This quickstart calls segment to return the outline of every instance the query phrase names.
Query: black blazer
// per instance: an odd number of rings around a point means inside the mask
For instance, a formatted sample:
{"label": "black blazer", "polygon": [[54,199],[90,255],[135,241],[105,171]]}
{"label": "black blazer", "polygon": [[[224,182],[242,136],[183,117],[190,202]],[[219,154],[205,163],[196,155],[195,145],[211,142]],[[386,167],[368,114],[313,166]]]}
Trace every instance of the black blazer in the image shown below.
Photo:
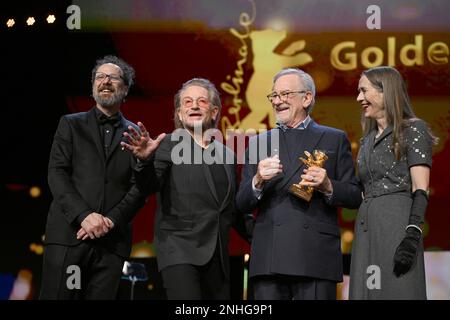
{"label": "black blazer", "polygon": [[50,155],[48,171],[48,181],[53,197],[48,216],[45,237],[45,244],[59,244],[69,246],[77,245],[81,240],[76,240],[76,234],[83,219],[91,212],[96,212],[108,217],[114,222],[115,226],[104,238],[83,241],[94,241],[105,246],[110,250],[124,257],[128,257],[131,249],[131,221],[145,201],[144,197],[135,186],[134,182],[133,171],[136,161],[130,153],[120,147],[123,133],[129,125],[139,128],[135,125],[122,117],[120,126],[116,128],[116,133],[112,141],[109,155],[105,157],[102,145],[94,107],[88,112],[66,115],[61,118],[54,139]]}
{"label": "black blazer", "polygon": [[[155,179],[159,182],[158,207],[154,230],[154,241],[156,248],[158,266],[159,270],[171,265],[180,264],[205,265],[211,258],[217,245],[221,258],[224,275],[229,278],[229,261],[228,252],[229,232],[232,225],[238,218],[235,208],[235,195],[236,191],[234,153],[219,142],[213,142],[216,151],[214,159],[217,163],[227,157],[233,163],[223,164],[228,181],[226,195],[223,201],[219,201],[211,172],[206,165],[183,163],[174,163],[173,152],[175,156],[182,154],[186,156],[185,160],[192,158],[188,155],[180,151],[184,145],[185,150],[201,147],[196,145],[187,131],[182,130],[182,135],[172,140],[174,133],[166,136],[158,148],[152,161],[139,163],[136,170],[136,177],[138,186],[146,191],[145,185]],[[242,228],[238,231],[242,232]]]}
{"label": "black blazer", "polygon": [[[355,176],[350,144],[343,131],[319,125],[311,121],[304,133],[302,144],[287,146],[283,139],[279,139],[279,155],[283,168],[283,172],[265,185],[260,200],[255,197],[252,188],[252,180],[257,170],[257,164],[248,164],[251,157],[247,149],[246,162],[243,169],[241,185],[237,194],[237,208],[247,214],[258,208],[259,210],[254,224],[250,264],[250,276],[277,274],[304,276],[335,281],[342,281],[342,261],[340,237],[340,230],[338,225],[337,206],[357,208],[361,201],[361,191]],[[326,199],[322,193],[315,191],[309,203],[289,193],[288,189],[293,183],[298,183],[305,167],[298,159],[301,155],[305,159],[304,150],[311,152],[316,149],[325,151],[329,158],[324,166],[333,185],[333,194],[331,199]],[[280,133],[277,128],[250,139],[249,146],[254,147],[258,140],[268,139],[269,156],[271,148],[270,139],[272,135]],[[296,157],[290,162],[288,152],[294,148]],[[255,163],[263,159],[256,155]]]}

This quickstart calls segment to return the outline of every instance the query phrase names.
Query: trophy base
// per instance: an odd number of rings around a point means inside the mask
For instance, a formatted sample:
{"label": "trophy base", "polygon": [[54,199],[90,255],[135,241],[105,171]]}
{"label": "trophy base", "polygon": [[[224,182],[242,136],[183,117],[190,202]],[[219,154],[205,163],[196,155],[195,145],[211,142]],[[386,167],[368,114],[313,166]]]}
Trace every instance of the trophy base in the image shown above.
{"label": "trophy base", "polygon": [[294,184],[289,188],[289,192],[294,195],[304,200],[309,202],[311,200],[313,193],[311,192],[307,192],[304,187],[298,184]]}

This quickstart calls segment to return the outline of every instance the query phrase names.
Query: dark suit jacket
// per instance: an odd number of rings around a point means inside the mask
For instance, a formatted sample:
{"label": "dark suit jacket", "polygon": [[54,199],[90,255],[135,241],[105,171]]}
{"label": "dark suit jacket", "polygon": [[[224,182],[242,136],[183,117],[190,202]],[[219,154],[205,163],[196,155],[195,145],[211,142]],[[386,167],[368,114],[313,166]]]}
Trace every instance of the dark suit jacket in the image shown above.
{"label": "dark suit jacket", "polygon": [[122,117],[121,125],[116,128],[116,133],[112,142],[109,155],[105,157],[101,140],[94,107],[88,112],[66,115],[61,118],[54,139],[50,155],[48,171],[48,181],[53,197],[48,215],[45,238],[45,244],[59,244],[69,246],[77,245],[81,240],[76,240],[76,234],[82,221],[90,212],[96,212],[108,217],[114,222],[115,226],[104,238],[83,241],[94,241],[105,246],[110,250],[124,257],[128,257],[131,249],[131,221],[146,200],[135,186],[134,182],[133,171],[136,161],[130,153],[120,147],[122,134],[130,124],[136,128],[138,127]]}
{"label": "dark suit jacket", "polygon": [[[228,245],[230,228],[236,218],[235,201],[236,186],[235,181],[235,163],[223,164],[228,180],[226,196],[223,201],[219,201],[211,172],[206,165],[188,163],[192,156],[187,154],[186,150],[200,149],[186,131],[182,130],[183,134],[176,138],[174,134],[167,135],[158,148],[152,161],[138,164],[136,175],[138,185],[145,190],[145,185],[155,179],[159,182],[158,208],[155,225],[154,236],[159,270],[171,265],[180,264],[205,265],[211,258],[219,242],[218,248],[221,258],[224,275],[229,278],[229,268]],[[234,153],[216,140],[213,144],[216,151],[214,159],[218,162],[227,157],[233,161]],[[185,156],[185,163],[174,163],[172,152],[176,156],[181,154]]]}
{"label": "dark suit jacket", "polygon": [[[304,138],[300,144],[287,146],[283,139],[279,139],[279,155],[284,171],[265,185],[260,200],[255,197],[252,188],[252,180],[257,170],[257,164],[247,164],[251,156],[247,149],[246,163],[243,168],[241,185],[237,194],[237,208],[245,213],[251,213],[255,208],[259,209],[254,226],[251,250],[250,276],[277,274],[304,276],[335,281],[342,281],[342,261],[340,237],[340,230],[338,225],[337,206],[357,208],[361,201],[360,189],[354,174],[354,168],[349,141],[343,131],[319,125],[311,121],[304,133]],[[288,190],[291,185],[300,181],[305,165],[297,159],[301,156],[305,158],[304,151],[312,152],[316,149],[325,151],[329,158],[324,166],[333,185],[333,194],[331,199],[326,199],[322,193],[315,191],[309,203],[289,193]],[[270,136],[280,133],[277,128],[250,139],[249,147],[254,147],[258,140],[265,139],[269,141],[269,156],[271,151]],[[290,162],[288,152],[294,148],[296,157]],[[263,159],[256,156],[256,163]]]}

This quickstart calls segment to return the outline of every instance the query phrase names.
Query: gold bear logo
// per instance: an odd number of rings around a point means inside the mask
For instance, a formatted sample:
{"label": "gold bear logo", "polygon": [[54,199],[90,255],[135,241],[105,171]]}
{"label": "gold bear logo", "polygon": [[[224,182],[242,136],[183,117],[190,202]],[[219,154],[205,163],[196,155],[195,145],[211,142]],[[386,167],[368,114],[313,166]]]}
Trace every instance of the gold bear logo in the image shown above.
{"label": "gold bear logo", "polygon": [[286,38],[287,32],[285,29],[280,31],[269,29],[264,30],[252,31],[250,33],[251,45],[253,53],[253,67],[254,71],[249,81],[246,92],[246,99],[250,112],[241,122],[239,128],[244,130],[251,129],[267,129],[267,125],[263,121],[269,116],[269,124],[272,128],[275,124],[275,120],[271,105],[266,98],[272,87],[272,79],[275,74],[283,68],[305,65],[313,61],[312,57],[307,53],[301,52],[305,47],[306,43],[304,40],[299,40],[292,43],[280,54],[274,52],[277,46]]}

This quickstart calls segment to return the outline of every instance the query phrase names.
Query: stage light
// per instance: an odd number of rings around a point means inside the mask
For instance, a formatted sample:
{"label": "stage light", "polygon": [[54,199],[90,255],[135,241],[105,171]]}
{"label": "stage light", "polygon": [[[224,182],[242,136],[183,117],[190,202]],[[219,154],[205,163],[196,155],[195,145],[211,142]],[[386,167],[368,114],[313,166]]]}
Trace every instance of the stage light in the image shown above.
{"label": "stage light", "polygon": [[144,258],[153,257],[157,256],[153,248],[153,244],[148,242],[144,240],[143,242],[137,243],[132,246],[132,250],[130,254],[130,257],[135,258]]}
{"label": "stage light", "polygon": [[347,243],[351,243],[353,241],[354,237],[354,235],[352,231],[351,230],[347,230],[343,232],[342,236],[342,240]]}
{"label": "stage light", "polygon": [[245,254],[244,256],[244,260],[246,264],[249,260],[250,256],[249,254]]}
{"label": "stage light", "polygon": [[349,254],[351,251],[352,244],[354,237],[353,231],[349,230],[346,230],[342,232],[341,239],[342,239],[341,243],[341,247],[342,253],[347,254]]}
{"label": "stage light", "polygon": [[49,24],[55,23],[54,22],[56,19],[54,15],[53,14],[49,14],[51,15],[48,15],[47,19],[46,19]]}
{"label": "stage light", "polygon": [[277,31],[283,31],[288,29],[288,25],[286,21],[280,18],[273,18],[266,23],[266,28],[271,29]]}
{"label": "stage light", "polygon": [[35,186],[34,186],[30,188],[29,193],[31,197],[36,198],[40,196],[41,194],[41,189],[39,187]]}
{"label": "stage light", "polygon": [[26,22],[28,26],[32,26],[35,22],[35,21],[34,17],[28,17],[28,20],[27,18]]}
{"label": "stage light", "polygon": [[30,298],[32,286],[32,280],[33,276],[30,270],[23,269],[21,270],[20,270],[15,281],[9,298],[11,300],[25,300]]}
{"label": "stage light", "polygon": [[30,251],[33,252],[38,255],[42,255],[44,250],[43,245],[39,244],[31,243],[29,247]]}
{"label": "stage light", "polygon": [[14,192],[16,191],[20,191],[24,190],[28,188],[28,186],[26,185],[15,183],[9,183],[11,184],[6,184],[7,189]]}
{"label": "stage light", "polygon": [[13,19],[8,19],[7,23],[6,24],[8,28],[10,28],[14,26],[15,22],[15,20]]}

